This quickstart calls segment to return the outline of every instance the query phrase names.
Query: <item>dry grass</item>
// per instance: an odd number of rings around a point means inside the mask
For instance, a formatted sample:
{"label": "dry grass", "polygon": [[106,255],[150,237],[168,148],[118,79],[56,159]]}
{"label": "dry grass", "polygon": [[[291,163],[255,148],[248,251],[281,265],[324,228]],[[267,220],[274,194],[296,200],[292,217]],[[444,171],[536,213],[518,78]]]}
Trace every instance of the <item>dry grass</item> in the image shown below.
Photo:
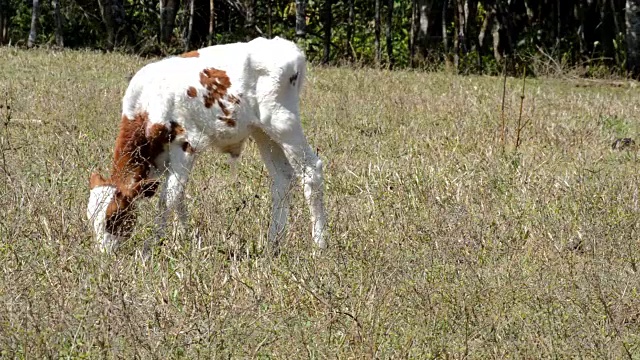
{"label": "dry grass", "polygon": [[528,80],[522,121],[530,121],[517,154],[513,149],[514,121],[518,116],[521,81],[511,78],[507,85],[508,144],[499,145],[501,84],[500,78],[346,69],[311,69],[303,103],[305,131],[325,161],[327,205],[330,217],[330,250],[318,257],[312,256],[308,213],[298,190],[293,194],[292,223],[280,257],[270,259],[260,255],[269,219],[268,177],[253,145],[248,147],[235,183],[222,156],[212,153],[201,158],[189,187],[191,220],[203,237],[199,248],[186,239],[172,239],[158,250],[154,264],[143,267],[133,255],[150,233],[154,203],[145,203],[136,236],[114,257],[97,253],[84,217],[89,173],[96,165],[108,169],[126,77],[145,61],[112,53],[27,51],[0,47],[0,103],[11,105],[11,121],[7,123],[7,108],[0,109],[0,270],[0,353],[3,357],[142,358],[214,357],[313,358],[640,358],[638,160],[636,152],[609,150],[615,137],[638,137],[640,98],[635,89],[601,86],[577,87],[559,80]]}

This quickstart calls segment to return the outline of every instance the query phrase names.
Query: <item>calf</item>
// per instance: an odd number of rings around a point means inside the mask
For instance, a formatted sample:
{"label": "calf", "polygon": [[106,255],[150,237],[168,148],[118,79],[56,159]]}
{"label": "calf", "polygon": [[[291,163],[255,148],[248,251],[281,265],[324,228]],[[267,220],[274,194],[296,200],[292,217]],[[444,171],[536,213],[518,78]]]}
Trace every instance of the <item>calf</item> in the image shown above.
{"label": "calf", "polygon": [[[303,133],[299,112],[299,95],[304,81],[306,65],[304,56],[292,42],[279,38],[269,40],[260,38],[250,42],[213,46],[146,65],[133,76],[123,99],[122,119],[115,147],[111,178],[106,179],[94,172],[90,178],[90,196],[87,212],[101,249],[109,252],[132,233],[135,222],[135,205],[137,198],[154,196],[162,176],[167,175],[160,193],[158,225],[159,237],[163,235],[169,215],[175,210],[182,225],[186,225],[187,217],[184,201],[184,190],[195,159],[203,150],[214,147],[236,159],[240,155],[247,137],[253,138],[272,179],[272,217],[268,237],[272,246],[276,247],[285,230],[289,211],[287,193],[295,174],[302,180],[305,198],[310,208],[313,240],[319,248],[325,248],[322,163],[310,147]],[[148,255],[152,242],[147,240],[143,252]]]}

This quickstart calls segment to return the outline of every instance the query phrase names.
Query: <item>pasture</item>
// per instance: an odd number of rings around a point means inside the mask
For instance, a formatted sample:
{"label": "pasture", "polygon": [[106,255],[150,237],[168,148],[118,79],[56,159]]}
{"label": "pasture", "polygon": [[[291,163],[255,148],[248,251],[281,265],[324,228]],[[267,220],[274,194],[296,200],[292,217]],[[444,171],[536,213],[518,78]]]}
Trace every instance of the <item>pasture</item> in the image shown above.
{"label": "pasture", "polygon": [[278,258],[262,255],[270,218],[269,177],[254,145],[249,144],[239,164],[237,178],[231,176],[225,157],[212,151],[199,158],[187,190],[190,221],[202,241],[172,235],[155,251],[154,262],[143,266],[135,255],[151,232],[156,199],[142,203],[136,233],[113,257],[97,252],[85,214],[90,171],[99,168],[108,173],[127,77],[149,60],[123,55],[81,51],[26,51],[0,47],[0,356],[14,358],[250,358],[640,358],[639,162],[636,150],[611,151],[614,138],[639,136],[640,97],[638,87],[549,79],[527,79],[522,117],[522,144],[515,150],[515,123],[519,116],[521,79],[508,79],[505,106],[507,141],[500,142],[502,83],[500,78],[397,71],[310,68],[302,102],[302,119],[306,134],[325,164],[325,193],[329,224],[329,250],[314,256],[307,211],[299,187],[292,191],[291,221]]}

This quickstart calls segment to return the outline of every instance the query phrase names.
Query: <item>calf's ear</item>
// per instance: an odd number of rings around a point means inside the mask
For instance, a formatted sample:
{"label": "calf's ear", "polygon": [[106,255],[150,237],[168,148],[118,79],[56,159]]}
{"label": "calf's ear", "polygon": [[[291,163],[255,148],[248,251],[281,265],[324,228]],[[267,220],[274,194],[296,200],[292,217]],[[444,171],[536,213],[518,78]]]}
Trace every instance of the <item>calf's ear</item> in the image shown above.
{"label": "calf's ear", "polygon": [[107,184],[107,182],[99,173],[93,172],[90,177],[90,189],[93,189],[98,186],[103,186]]}

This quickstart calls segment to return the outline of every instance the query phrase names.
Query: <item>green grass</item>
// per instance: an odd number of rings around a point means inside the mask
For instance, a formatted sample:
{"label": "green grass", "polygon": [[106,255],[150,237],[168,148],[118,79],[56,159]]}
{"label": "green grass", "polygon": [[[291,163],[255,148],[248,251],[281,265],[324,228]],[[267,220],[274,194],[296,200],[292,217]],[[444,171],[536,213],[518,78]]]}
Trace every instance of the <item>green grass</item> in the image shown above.
{"label": "green grass", "polygon": [[[615,137],[638,138],[640,97],[636,88],[602,86],[576,87],[574,83],[556,79],[528,79],[522,118],[528,121],[519,150],[514,149],[514,122],[518,116],[521,80],[508,79],[505,117],[508,121],[507,144],[500,144],[501,78],[463,77],[448,74],[311,68],[301,109],[306,134],[325,162],[326,200],[330,223],[330,250],[313,257],[308,214],[299,187],[292,195],[291,223],[279,258],[261,256],[270,217],[269,179],[253,144],[243,156],[237,181],[231,177],[224,157],[211,151],[199,160],[188,188],[191,223],[203,237],[199,248],[188,238],[172,238],[157,250],[154,263],[143,266],[134,256],[152,229],[155,201],[143,203],[136,235],[114,256],[98,254],[85,217],[89,174],[94,168],[109,169],[126,78],[147,61],[113,53],[0,49],[0,103],[11,105],[11,122],[0,126],[0,352],[1,357],[142,358],[541,358],[640,358],[640,315],[638,158],[635,152],[609,150]],[[7,120],[7,108],[0,109],[0,120]]]}

